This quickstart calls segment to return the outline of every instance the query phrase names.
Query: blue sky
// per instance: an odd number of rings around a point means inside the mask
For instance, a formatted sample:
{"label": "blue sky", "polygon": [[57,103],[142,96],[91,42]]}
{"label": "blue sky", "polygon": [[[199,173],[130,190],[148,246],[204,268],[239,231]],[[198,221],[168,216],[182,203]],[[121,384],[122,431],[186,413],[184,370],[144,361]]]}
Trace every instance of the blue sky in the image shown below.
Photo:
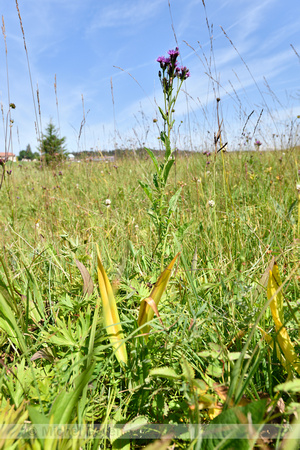
{"label": "blue sky", "polygon": [[[172,20],[167,0],[19,0],[19,4],[26,40],[34,89],[39,88],[42,130],[52,120],[66,139],[68,152],[91,148],[101,150],[145,145],[159,148],[158,127],[152,120],[158,117],[157,104],[162,104],[162,94],[157,74],[159,66],[155,59],[176,46],[173,25],[183,64],[190,69],[191,77],[186,81],[176,107],[176,125],[174,131],[174,146],[201,150],[207,146],[212,146],[213,134],[217,130],[216,95],[221,98],[220,111],[223,121],[223,139],[229,141],[229,149],[242,142],[241,134],[248,115],[254,111],[244,130],[262,141],[265,148],[272,145],[272,135],[278,134],[277,142],[286,140],[300,113],[300,61],[290,45],[300,54],[300,0],[206,0],[206,12],[201,0],[170,0]],[[2,0],[0,10],[5,20],[10,100],[17,105],[13,112],[13,151],[18,154],[29,142],[34,150],[37,145],[34,109],[23,39],[14,0]],[[8,108],[8,96],[4,38],[0,38],[0,92],[5,118]],[[83,117],[83,98],[86,121],[79,140],[78,136]],[[57,82],[59,121],[57,111],[54,84],[55,74]],[[206,13],[209,26],[213,26],[212,53],[210,37],[206,22]],[[4,150],[4,130],[0,129],[0,145]],[[239,53],[233,47],[220,27],[224,29]],[[255,126],[262,109],[263,113],[254,135]]]}

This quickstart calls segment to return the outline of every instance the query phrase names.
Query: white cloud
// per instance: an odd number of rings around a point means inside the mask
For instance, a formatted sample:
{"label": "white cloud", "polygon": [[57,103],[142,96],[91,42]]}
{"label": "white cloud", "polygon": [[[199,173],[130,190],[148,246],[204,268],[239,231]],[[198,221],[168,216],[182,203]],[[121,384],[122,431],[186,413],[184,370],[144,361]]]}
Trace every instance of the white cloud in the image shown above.
{"label": "white cloud", "polygon": [[125,1],[121,2],[115,0],[110,2],[103,7],[99,7],[90,26],[90,31],[92,32],[101,28],[117,28],[125,26],[136,26],[154,17],[158,11],[160,7],[164,2],[164,0],[154,0],[150,2],[146,0]]}

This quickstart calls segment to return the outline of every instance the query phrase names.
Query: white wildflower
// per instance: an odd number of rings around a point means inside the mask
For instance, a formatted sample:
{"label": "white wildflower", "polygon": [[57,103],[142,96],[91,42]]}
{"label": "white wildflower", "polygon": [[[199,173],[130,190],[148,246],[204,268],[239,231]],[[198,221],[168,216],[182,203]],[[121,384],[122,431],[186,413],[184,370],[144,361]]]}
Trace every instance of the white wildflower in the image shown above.
{"label": "white wildflower", "polygon": [[108,207],[110,207],[111,203],[111,200],[110,199],[106,199],[105,201],[105,205]]}
{"label": "white wildflower", "polygon": [[300,184],[296,184],[296,188],[299,193],[300,191]]}
{"label": "white wildflower", "polygon": [[212,209],[215,205],[215,204],[214,200],[210,200],[209,199],[208,204]]}

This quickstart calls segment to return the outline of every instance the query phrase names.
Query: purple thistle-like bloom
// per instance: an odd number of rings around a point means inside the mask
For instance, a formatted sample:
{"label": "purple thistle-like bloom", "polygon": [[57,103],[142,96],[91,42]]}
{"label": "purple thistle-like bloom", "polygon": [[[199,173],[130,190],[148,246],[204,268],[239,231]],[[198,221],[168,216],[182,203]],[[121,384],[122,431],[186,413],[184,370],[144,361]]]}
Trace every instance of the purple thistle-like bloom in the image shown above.
{"label": "purple thistle-like bloom", "polygon": [[188,67],[183,66],[185,67],[181,67],[179,75],[179,78],[182,80],[184,80],[191,76],[190,75],[189,69],[186,68]]}
{"label": "purple thistle-like bloom", "polygon": [[169,65],[171,61],[170,58],[166,58],[163,56],[161,56],[157,58],[157,62],[161,63],[160,64],[161,69],[165,70],[168,65]]}
{"label": "purple thistle-like bloom", "polygon": [[257,139],[256,139],[254,144],[259,147],[260,146],[263,144]]}
{"label": "purple thistle-like bloom", "polygon": [[175,50],[169,50],[168,53],[170,56],[171,57],[177,58],[179,55],[179,48],[177,47],[176,46]]}
{"label": "purple thistle-like bloom", "polygon": [[177,46],[175,50],[169,50],[168,53],[169,54],[172,65],[174,66],[176,65],[176,61],[179,55],[179,49]]}

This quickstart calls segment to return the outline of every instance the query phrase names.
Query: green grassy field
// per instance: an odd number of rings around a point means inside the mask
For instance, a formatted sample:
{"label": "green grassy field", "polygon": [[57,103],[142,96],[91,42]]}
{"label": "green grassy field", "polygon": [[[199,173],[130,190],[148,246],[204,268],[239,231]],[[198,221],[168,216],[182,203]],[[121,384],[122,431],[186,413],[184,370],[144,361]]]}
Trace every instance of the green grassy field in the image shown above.
{"label": "green grassy field", "polygon": [[[151,183],[152,163],[149,157],[120,159],[112,163],[67,163],[57,168],[40,169],[33,163],[12,164],[0,192],[1,215],[0,324],[1,364],[0,418],[2,423],[75,424],[102,425],[95,440],[86,436],[45,440],[26,436],[10,440],[0,440],[0,448],[141,448],[151,442],[142,436],[107,432],[108,427],[117,423],[127,424],[127,428],[149,424],[165,424],[168,433],[172,424],[248,424],[242,439],[234,439],[231,428],[209,439],[193,430],[181,436],[170,437],[153,448],[251,448],[298,448],[297,435],[291,435],[282,443],[285,430],[272,439],[265,434],[258,438],[252,424],[284,424],[299,423],[299,358],[300,333],[299,292],[299,199],[297,189],[300,153],[298,148],[283,151],[219,153],[216,158],[195,154],[178,158],[168,180],[165,201],[169,202],[180,186],[176,207],[171,210],[162,247],[149,209],[151,204],[137,180]],[[104,268],[114,289],[128,355],[127,366],[119,362],[104,325],[98,284],[96,243],[98,244]],[[137,323],[141,300],[148,297],[160,273],[180,251],[163,298],[152,321],[148,340]],[[284,286],[276,291],[275,300],[283,294],[283,324],[287,339],[275,325],[267,296],[268,271],[273,268],[274,257]]]}

